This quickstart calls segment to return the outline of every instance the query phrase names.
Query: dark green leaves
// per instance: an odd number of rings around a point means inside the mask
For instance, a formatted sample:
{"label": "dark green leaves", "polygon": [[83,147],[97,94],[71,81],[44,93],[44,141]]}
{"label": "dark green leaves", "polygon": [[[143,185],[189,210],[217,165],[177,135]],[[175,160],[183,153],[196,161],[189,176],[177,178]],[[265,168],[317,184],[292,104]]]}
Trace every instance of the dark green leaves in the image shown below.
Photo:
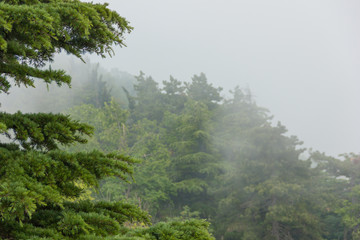
{"label": "dark green leaves", "polygon": [[36,114],[23,114],[18,112],[14,114],[4,113],[0,113],[0,122],[6,125],[7,129],[4,134],[10,139],[19,143],[25,150],[35,149],[45,151],[53,150],[59,148],[59,145],[69,145],[77,142],[84,143],[87,141],[85,137],[92,134],[93,129],[90,125],[80,123],[72,120],[67,116],[59,114],[46,114],[42,113]]}
{"label": "dark green leaves", "polygon": [[70,78],[62,71],[55,71],[43,69],[46,63],[51,62],[55,53],[63,51],[81,58],[81,54],[88,52],[97,54],[105,57],[105,54],[113,55],[112,45],[116,44],[120,46],[124,46],[123,39],[123,35],[131,31],[131,28],[126,20],[115,12],[108,9],[106,4],[100,4],[86,3],[77,0],[73,1],[0,1],[0,80],[2,80],[0,86],[0,92],[7,92],[11,86],[8,77],[13,78],[17,85],[33,86],[34,78],[39,78],[48,83],[55,82],[60,85],[65,84],[70,84]]}
{"label": "dark green leaves", "polygon": [[70,199],[76,199],[87,187],[97,187],[100,179],[109,176],[116,176],[124,180],[133,172],[132,168],[133,160],[120,155],[112,154],[105,155],[96,151],[89,153],[76,153],[72,154],[59,151],[53,151],[46,153],[41,153],[33,151],[10,151],[4,148],[0,148],[0,162],[1,166],[0,178],[1,182],[0,187],[0,212],[2,218],[16,218],[23,220],[26,216],[30,217],[36,210],[39,206],[54,205],[62,206],[63,202]]}

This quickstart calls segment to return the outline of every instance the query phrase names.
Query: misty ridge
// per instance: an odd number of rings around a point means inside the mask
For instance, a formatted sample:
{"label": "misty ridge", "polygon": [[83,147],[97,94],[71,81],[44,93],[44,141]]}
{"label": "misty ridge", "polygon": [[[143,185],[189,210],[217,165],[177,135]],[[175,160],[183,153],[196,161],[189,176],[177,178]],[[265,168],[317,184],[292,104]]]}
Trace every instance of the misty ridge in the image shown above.
{"label": "misty ridge", "polygon": [[[295,2],[282,0],[264,1],[142,1],[141,7],[137,1],[105,3],[101,0],[85,1],[1,0],[0,5],[0,239],[71,240],[346,240],[360,240],[360,153],[345,150],[342,155],[333,156],[341,150],[357,148],[358,130],[356,105],[359,70],[359,37],[357,25],[359,3],[354,0],[342,2],[324,0]],[[95,64],[93,59],[111,57],[117,55],[110,61],[103,60]],[[239,83],[251,86],[244,89]]]}
{"label": "misty ridge", "polygon": [[138,160],[133,174],[134,180],[130,185],[116,178],[102,179],[99,190],[88,189],[83,197],[93,200],[113,202],[120,201],[131,203],[150,213],[153,223],[179,218],[184,220],[205,219],[211,223],[210,228],[216,239],[234,240],[241,239],[357,239],[359,226],[357,218],[360,194],[357,185],[360,181],[360,157],[354,153],[344,154],[338,159],[316,151],[306,150],[296,136],[288,136],[285,126],[274,122],[269,110],[257,105],[250,89],[235,88],[225,95],[221,87],[216,87],[209,83],[204,73],[196,74],[187,82],[181,82],[173,77],[159,82],[142,72],[136,76],[114,69],[108,72],[100,64],[84,63],[59,58],[51,67],[66,70],[72,77],[72,87],[40,84],[33,88],[12,88],[9,95],[1,95],[1,110],[9,112],[61,112],[69,115],[74,119],[94,127],[94,134],[87,138],[88,143],[65,147],[70,152],[90,151],[94,149],[107,153],[116,152],[133,157]]}

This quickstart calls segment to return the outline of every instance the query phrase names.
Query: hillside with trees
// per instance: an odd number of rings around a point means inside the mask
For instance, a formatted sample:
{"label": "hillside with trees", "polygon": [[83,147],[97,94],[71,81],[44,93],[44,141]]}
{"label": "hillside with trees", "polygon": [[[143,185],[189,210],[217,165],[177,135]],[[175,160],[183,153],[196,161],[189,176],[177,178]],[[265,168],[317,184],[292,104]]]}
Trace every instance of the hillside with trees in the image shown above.
{"label": "hillside with trees", "polygon": [[[5,104],[7,98],[25,112],[0,111],[0,239],[47,239],[200,240],[214,239],[225,240],[333,240],[337,239],[352,240],[360,239],[360,156],[351,152],[336,158],[314,151],[307,151],[296,136],[289,136],[284,125],[273,122],[270,112],[257,104],[250,90],[236,87],[228,94],[211,84],[204,73],[196,74],[186,83],[173,78],[159,82],[142,72],[135,76],[115,70],[109,72],[97,64],[72,63],[66,71],[45,66],[60,50],[79,57],[86,52],[102,55],[110,53],[112,44],[123,45],[124,35],[132,30],[125,19],[102,4],[85,3],[77,1],[0,1],[0,93]],[[28,96],[23,92],[12,91],[16,85],[35,87]],[[25,105],[31,100],[37,103],[29,110]],[[49,91],[40,88],[41,82],[49,84]],[[58,88],[54,84],[66,86]]]}
{"label": "hillside with trees", "polygon": [[[211,223],[210,230],[217,239],[357,239],[357,181],[358,156],[354,154],[343,155],[340,160],[318,152],[307,152],[301,146],[301,142],[294,136],[288,136],[285,126],[273,123],[272,118],[268,110],[257,105],[250,90],[236,87],[225,98],[221,88],[212,86],[207,80],[205,74],[196,75],[188,82],[181,82],[172,77],[160,83],[142,73],[131,80],[132,86],[129,92],[121,83],[124,75],[113,72],[111,79],[120,79],[116,88],[99,73],[91,79],[78,81],[97,82],[89,93],[95,99],[102,94],[106,97],[101,104],[89,102],[81,95],[84,84],[73,89],[82,101],[73,101],[65,111],[73,119],[93,126],[95,130],[92,136],[86,138],[87,144],[78,144],[66,147],[67,151],[74,153],[96,149],[105,153],[121,153],[136,159],[133,176],[130,184],[113,177],[100,180],[98,189],[87,188],[85,195],[87,199],[96,202],[123,202],[134,205],[151,215],[151,222],[165,224],[169,221],[193,221],[197,219],[204,219]],[[90,65],[89,70],[98,69],[99,65]],[[48,98],[49,102],[57,99]],[[305,160],[304,153],[309,155]]]}
{"label": "hillside with trees", "polygon": [[[213,239],[207,229],[209,224],[204,221],[195,219],[189,220],[176,219],[150,227],[133,229],[135,225],[147,226],[151,223],[149,214],[136,205],[122,201],[92,201],[87,191],[99,188],[102,179],[112,177],[128,183],[131,178],[136,160],[117,152],[101,152],[97,150],[70,152],[64,151],[64,147],[77,143],[87,143],[87,138],[93,134],[93,127],[71,119],[69,115],[57,113],[12,113],[0,112],[0,132],[7,140],[2,139],[0,146],[0,239],[165,239]],[[64,51],[79,58],[85,53],[95,53],[101,56],[112,53],[113,44],[123,46],[124,35],[133,29],[124,18],[107,8],[107,4],[98,4],[76,1],[0,1],[0,94],[8,93],[15,86],[33,87],[41,80],[47,84],[55,83],[60,86],[71,84],[71,77],[62,70],[55,70],[50,67],[44,68],[47,63],[52,61],[55,54]],[[89,84],[79,96],[81,102],[92,104],[96,107],[102,107],[110,96],[107,92],[103,83],[90,78]],[[91,85],[97,90],[92,91]]]}

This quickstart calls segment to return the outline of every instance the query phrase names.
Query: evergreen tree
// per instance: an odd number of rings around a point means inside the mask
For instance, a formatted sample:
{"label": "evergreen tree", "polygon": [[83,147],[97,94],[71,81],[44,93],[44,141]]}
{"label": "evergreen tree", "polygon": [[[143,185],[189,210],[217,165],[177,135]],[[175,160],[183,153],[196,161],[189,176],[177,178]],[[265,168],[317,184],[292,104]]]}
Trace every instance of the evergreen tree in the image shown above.
{"label": "evergreen tree", "polygon": [[54,54],[61,51],[74,55],[80,58],[84,52],[95,53],[105,57],[105,53],[112,54],[112,44],[123,46],[123,36],[132,29],[126,20],[115,12],[108,9],[106,4],[95,4],[82,2],[78,0],[70,1],[65,0],[61,1],[26,0],[22,1],[4,0],[0,2],[0,25],[0,92],[7,92],[12,85],[8,77],[13,78],[16,85],[34,86],[35,79],[41,79],[47,83],[55,82],[59,85],[66,84],[70,85],[70,77],[61,70],[44,69],[45,64],[53,60]]}
{"label": "evergreen tree", "polygon": [[111,93],[108,87],[106,82],[101,78],[103,78],[98,72],[99,65],[97,64],[92,70],[90,77],[86,83],[82,85],[80,91],[75,97],[75,103],[80,104],[84,103],[85,104],[90,104],[98,108],[103,107],[108,103],[111,101]]}
{"label": "evergreen tree", "polygon": [[[134,88],[136,94],[135,101],[135,106],[133,106],[132,118],[134,122],[141,119],[146,118],[150,120],[156,120],[157,122],[161,122],[164,114],[164,110],[161,91],[158,86],[158,83],[151,78],[153,77],[146,77],[144,73],[140,71],[140,75],[136,77],[137,83]],[[129,98],[129,103],[131,103],[132,97]]]}
{"label": "evergreen tree", "polygon": [[[27,239],[29,236],[46,237],[53,239],[79,238],[83,235],[91,234],[100,235],[115,234],[119,233],[120,225],[126,221],[138,220],[144,222],[149,222],[147,214],[141,211],[134,206],[120,203],[92,203],[79,200],[80,195],[89,187],[98,187],[100,179],[110,176],[117,176],[125,181],[132,172],[133,160],[118,154],[106,154],[96,151],[85,153],[67,153],[59,150],[59,145],[67,145],[77,142],[81,143],[86,141],[83,136],[91,134],[92,128],[87,125],[70,120],[68,116],[57,114],[12,114],[0,113],[0,120],[6,125],[7,129],[4,133],[7,137],[19,143],[2,143],[0,147],[0,167],[1,174],[0,197],[0,237],[7,238]],[[103,228],[97,223],[103,221]]]}
{"label": "evergreen tree", "polygon": [[174,199],[178,209],[188,204],[193,210],[201,211],[203,217],[208,217],[213,214],[213,210],[208,206],[211,199],[208,193],[209,187],[217,174],[219,174],[221,169],[219,165],[219,161],[216,155],[216,151],[212,143],[211,128],[211,114],[207,107],[204,103],[189,100],[185,105],[184,110],[178,115],[168,113],[164,121],[168,130],[168,135],[166,140],[172,153],[170,172],[171,177],[177,188],[178,194]]}
{"label": "evergreen tree", "polygon": [[68,147],[68,150],[75,151],[80,148],[87,151],[94,149],[106,152],[111,152],[115,151],[120,152],[128,152],[128,140],[126,123],[129,116],[129,111],[125,109],[113,99],[107,103],[105,102],[100,105],[105,105],[101,108],[98,108],[93,105],[85,104],[72,107],[67,112],[72,118],[88,124],[95,128],[94,133],[88,140],[88,144],[81,146],[76,145]]}
{"label": "evergreen tree", "polygon": [[176,79],[171,76],[169,81],[163,81],[163,85],[164,85],[163,89],[162,89],[164,93],[163,100],[165,106],[164,106],[166,110],[172,113],[178,114],[181,113],[188,98],[186,95],[185,90],[185,86],[183,86],[183,83]]}
{"label": "evergreen tree", "polygon": [[220,93],[222,91],[222,87],[217,88],[214,88],[211,83],[210,85],[207,81],[206,75],[203,73],[199,74],[201,75],[194,75],[191,82],[189,83],[185,83],[186,91],[187,94],[189,98],[193,99],[193,100],[201,102],[207,105],[207,107],[211,110],[216,107],[218,103],[222,100],[222,96],[221,98]]}
{"label": "evergreen tree", "polygon": [[222,154],[227,157],[225,161],[227,172],[224,178],[224,189],[217,194],[227,196],[219,200],[219,210],[215,225],[219,235],[229,239],[321,239],[321,230],[319,221],[315,213],[316,205],[311,195],[311,180],[312,174],[309,161],[299,161],[299,155],[302,151],[299,147],[299,141],[294,137],[288,137],[284,136],[286,129],[280,125],[273,127],[264,109],[257,107],[251,98],[251,94],[247,94],[235,88],[233,99],[226,103],[226,110],[220,114],[220,123],[218,127],[219,147]]}
{"label": "evergreen tree", "polygon": [[170,162],[170,154],[167,148],[160,140],[164,135],[164,129],[160,128],[155,121],[151,121],[147,119],[142,119],[131,125],[126,123],[129,112],[121,108],[113,99],[109,104],[105,104],[104,108],[96,108],[92,105],[81,105],[70,109],[69,113],[76,119],[92,125],[96,127],[94,134],[89,140],[89,143],[83,146],[74,146],[67,149],[74,151],[96,149],[108,152],[114,151],[126,153],[139,160],[133,175],[134,180],[131,184],[125,183],[116,178],[107,178],[101,182],[98,194],[92,194],[96,200],[117,201],[123,200],[130,202],[151,213],[153,221],[158,220],[162,215],[161,211],[165,211],[164,206],[171,204],[170,198],[174,193],[174,187],[168,176],[167,172]]}
{"label": "evergreen tree", "polygon": [[[317,164],[317,168],[325,174],[327,182],[322,186],[325,190],[329,189],[326,200],[329,207],[327,213],[322,215],[327,222],[331,220],[334,227],[330,233],[343,238],[344,240],[351,239],[355,240],[360,238],[360,222],[359,218],[360,210],[360,156],[353,153],[341,155],[344,159],[341,160],[333,157],[327,156],[318,152],[313,152],[310,158]],[[330,191],[333,194],[329,194]]]}
{"label": "evergreen tree", "polygon": [[[116,176],[126,181],[132,173],[133,159],[114,153],[106,154],[96,151],[89,152],[67,153],[60,150],[61,146],[86,142],[86,135],[92,135],[92,128],[60,114],[23,114],[19,112],[15,114],[0,113],[1,132],[14,143],[0,143],[0,237],[7,239],[80,239],[87,236],[102,236],[119,234],[122,223],[129,221],[149,222],[149,215],[132,205],[121,203],[90,202],[78,199],[87,187],[97,187],[100,179],[109,176]],[[131,28],[126,21],[115,12],[108,9],[106,4],[85,3],[78,1],[5,1],[0,1],[0,92],[9,92],[11,77],[16,85],[34,86],[35,79],[41,79],[48,83],[55,82],[59,85],[66,84],[70,85],[70,78],[64,71],[41,68],[48,62],[52,60],[55,53],[63,50],[80,58],[82,53],[88,52],[102,55],[112,53],[111,44],[123,45],[122,39],[125,32],[129,32]]]}

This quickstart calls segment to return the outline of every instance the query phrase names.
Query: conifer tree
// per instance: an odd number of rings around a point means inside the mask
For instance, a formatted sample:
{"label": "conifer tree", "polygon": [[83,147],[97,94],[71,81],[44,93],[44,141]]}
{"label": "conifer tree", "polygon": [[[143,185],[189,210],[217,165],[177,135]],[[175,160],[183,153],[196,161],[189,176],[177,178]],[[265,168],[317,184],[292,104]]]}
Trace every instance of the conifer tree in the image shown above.
{"label": "conifer tree", "polygon": [[171,178],[177,189],[177,195],[174,200],[176,206],[179,209],[188,204],[194,210],[203,212],[202,217],[208,217],[213,214],[213,209],[209,207],[211,200],[208,192],[211,184],[214,180],[215,176],[221,172],[221,168],[212,141],[211,131],[212,125],[210,115],[212,114],[204,103],[191,100],[185,103],[184,110],[178,115],[168,113],[165,120],[168,131],[167,141],[172,154],[170,170]]}
{"label": "conifer tree", "polygon": [[222,99],[221,95],[220,97],[220,92],[223,91],[221,87],[216,88],[211,85],[213,84],[208,83],[207,80],[206,76],[203,72],[199,75],[194,75],[192,79],[191,83],[185,83],[186,91],[187,95],[192,99],[203,103],[207,105],[207,107],[211,110],[217,106],[218,106],[218,104]]}
{"label": "conifer tree", "polygon": [[314,210],[320,207],[314,199],[314,189],[312,179],[315,175],[310,166],[310,162],[300,160],[299,156],[303,150],[299,148],[300,143],[295,136],[289,137],[285,135],[286,131],[285,127],[280,124],[272,126],[266,109],[258,107],[249,93],[236,88],[233,92],[233,98],[226,102],[219,116],[217,131],[219,149],[225,160],[226,173],[223,179],[224,183],[217,193],[220,198],[217,218],[214,222],[218,238],[232,239],[322,239],[320,222]]}
{"label": "conifer tree", "polygon": [[126,20],[115,12],[107,8],[107,4],[99,4],[87,3],[76,0],[23,0],[19,1],[9,0],[1,0],[0,6],[0,92],[7,92],[12,85],[8,78],[13,78],[16,85],[34,86],[35,78],[41,79],[47,83],[55,82],[59,85],[66,84],[70,84],[71,78],[61,70],[43,69],[45,65],[53,60],[54,54],[63,51],[81,58],[81,54],[86,53],[95,53],[104,57],[108,54],[113,54],[112,44],[116,44],[120,46],[124,46],[123,40],[124,34],[130,32],[131,28]]}
{"label": "conifer tree", "polygon": [[[133,159],[114,153],[105,154],[97,151],[70,153],[62,151],[60,147],[76,143],[86,143],[86,135],[91,135],[93,130],[90,126],[70,119],[69,116],[58,114],[24,114],[20,112],[13,114],[0,112],[0,134],[10,139],[0,143],[0,239],[79,239],[89,237],[94,239],[119,233],[124,222],[129,221],[149,222],[149,215],[132,205],[122,203],[90,202],[79,198],[87,187],[97,187],[100,179],[109,176],[116,176],[126,181],[132,173]],[[106,4],[85,3],[77,0],[24,0],[20,1],[4,0],[0,2],[0,93],[7,93],[12,85],[35,86],[35,81],[42,80],[47,83],[70,84],[71,78],[61,70],[44,69],[45,64],[52,61],[55,53],[63,51],[81,58],[81,54],[88,52],[104,56],[112,53],[112,44],[123,45],[123,37],[126,32],[130,32],[131,28],[126,20],[113,11],[109,10]]]}
{"label": "conifer tree", "polygon": [[136,77],[137,83],[134,87],[136,94],[135,98],[128,97],[129,103],[131,100],[135,100],[135,105],[133,106],[132,117],[134,122],[146,118],[150,120],[155,120],[159,122],[162,120],[164,113],[164,104],[161,100],[161,92],[156,81],[150,76],[146,77],[144,73],[140,72],[139,76]]}

